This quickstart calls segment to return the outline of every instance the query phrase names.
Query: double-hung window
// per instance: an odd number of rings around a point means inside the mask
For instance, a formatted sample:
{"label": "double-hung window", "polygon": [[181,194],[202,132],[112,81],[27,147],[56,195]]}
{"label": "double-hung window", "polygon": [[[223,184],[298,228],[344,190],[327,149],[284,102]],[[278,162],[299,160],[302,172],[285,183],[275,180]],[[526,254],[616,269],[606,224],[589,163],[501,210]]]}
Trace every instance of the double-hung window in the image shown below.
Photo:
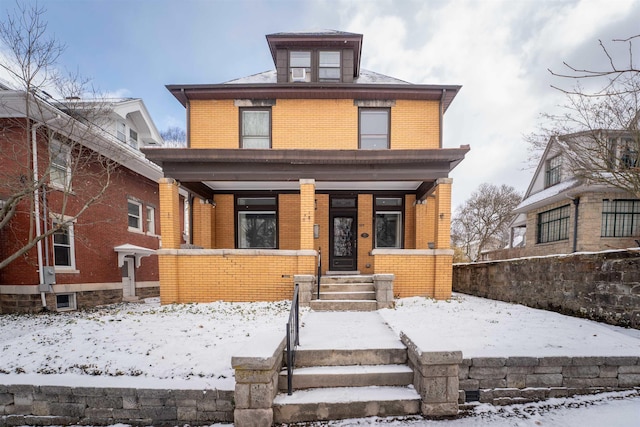
{"label": "double-hung window", "polygon": [[273,249],[277,248],[277,197],[236,197],[237,224],[237,247],[241,249],[259,248],[268,249]]}
{"label": "double-hung window", "polygon": [[389,142],[390,116],[390,109],[386,108],[359,108],[359,149],[388,149],[390,146]]}
{"label": "double-hung window", "polygon": [[118,140],[122,142],[126,142],[126,124],[123,122],[116,122],[116,136]]}
{"label": "double-hung window", "polygon": [[637,237],[640,233],[640,200],[624,200],[620,199],[616,200],[608,200],[603,200],[601,235],[603,237]]}
{"label": "double-hung window", "polygon": [[546,162],[545,181],[545,188],[558,184],[560,182],[561,174],[561,156],[557,155]]}
{"label": "double-hung window", "polygon": [[69,221],[66,221],[54,218],[53,221],[53,252],[54,266],[59,269],[75,270],[75,256],[73,223]]}
{"label": "double-hung window", "polygon": [[241,140],[240,142],[241,148],[256,149],[267,149],[271,147],[271,108],[243,108],[240,110],[241,132]]}
{"label": "double-hung window", "polygon": [[403,247],[403,199],[400,197],[375,197],[375,248],[395,248],[399,249]]}
{"label": "double-hung window", "polygon": [[155,235],[155,210],[153,207],[147,206],[146,209],[146,230],[147,234]]}
{"label": "double-hung window", "polygon": [[311,51],[289,51],[289,82],[311,82]]}
{"label": "double-hung window", "polygon": [[564,240],[568,240],[569,218],[570,217],[569,204],[561,207],[546,211],[538,214],[537,223],[538,228],[537,233],[537,243],[544,243]]}
{"label": "double-hung window", "polygon": [[128,229],[131,231],[143,232],[142,219],[142,204],[134,200],[129,199],[127,203],[128,205]]}
{"label": "double-hung window", "polygon": [[318,77],[319,81],[340,81],[341,76],[340,65],[340,51],[319,51],[319,60]]}
{"label": "double-hung window", "polygon": [[138,149],[138,134],[135,130],[131,129],[129,129],[129,145],[134,148],[137,149]]}
{"label": "double-hung window", "polygon": [[71,151],[69,146],[54,139],[49,145],[50,153],[50,174],[49,172],[50,184],[53,186],[67,191],[71,191]]}

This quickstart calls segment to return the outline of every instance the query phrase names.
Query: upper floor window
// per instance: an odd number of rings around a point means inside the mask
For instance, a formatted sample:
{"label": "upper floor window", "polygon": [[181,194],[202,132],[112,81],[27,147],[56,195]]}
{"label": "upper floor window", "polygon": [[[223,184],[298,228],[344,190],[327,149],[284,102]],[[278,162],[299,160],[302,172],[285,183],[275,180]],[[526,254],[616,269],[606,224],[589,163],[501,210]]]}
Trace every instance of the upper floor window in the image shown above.
{"label": "upper floor window", "polygon": [[289,82],[311,82],[311,51],[291,51],[289,55]]}
{"label": "upper floor window", "polygon": [[129,145],[134,148],[137,149],[138,149],[138,134],[135,130],[131,129],[129,129]]}
{"label": "upper floor window", "polygon": [[603,199],[601,237],[637,237],[640,233],[640,200],[611,200]]}
{"label": "upper floor window", "polygon": [[390,115],[390,109],[386,108],[359,108],[359,149],[388,149],[390,145],[389,143]]}
{"label": "upper floor window", "polygon": [[402,248],[403,234],[402,235],[403,201],[402,197],[375,197],[375,248]]}
{"label": "upper floor window", "polygon": [[74,226],[72,222],[58,219],[54,218],[53,223],[54,232],[53,235],[53,258],[55,267],[70,270],[75,270]]}
{"label": "upper floor window", "polygon": [[258,248],[274,249],[277,248],[277,197],[237,197],[236,201],[237,221],[237,247],[241,249]]}
{"label": "upper floor window", "polygon": [[137,231],[142,232],[142,204],[136,201],[129,199],[128,202],[128,229],[131,231]]}
{"label": "upper floor window", "polygon": [[569,239],[568,238],[569,220],[570,215],[569,204],[561,207],[539,213],[537,224],[538,228],[537,233],[537,243],[544,243]]}
{"label": "upper floor window", "polygon": [[122,142],[126,142],[126,124],[123,122],[116,122],[116,138]]}
{"label": "upper floor window", "polygon": [[621,146],[620,155],[620,164],[621,168],[627,169],[634,168],[638,166],[638,153],[636,149],[637,145],[635,144],[633,139],[627,138],[623,138]]}
{"label": "upper floor window", "polygon": [[69,146],[54,139],[49,145],[50,155],[50,171],[49,176],[51,185],[58,188],[69,191],[71,190],[71,150]]}
{"label": "upper floor window", "polygon": [[319,64],[318,75],[319,81],[340,81],[341,76],[340,65],[341,64],[340,51],[319,51]]}
{"label": "upper floor window", "polygon": [[147,234],[155,235],[155,210],[152,206],[147,206],[146,209],[146,220],[147,226],[146,228]]}
{"label": "upper floor window", "polygon": [[240,110],[241,122],[241,139],[240,144],[242,148],[267,149],[271,147],[271,110],[267,108],[248,108]]}
{"label": "upper floor window", "polygon": [[561,174],[561,157],[562,156],[558,155],[546,161],[545,182],[545,188],[558,184],[560,182]]}

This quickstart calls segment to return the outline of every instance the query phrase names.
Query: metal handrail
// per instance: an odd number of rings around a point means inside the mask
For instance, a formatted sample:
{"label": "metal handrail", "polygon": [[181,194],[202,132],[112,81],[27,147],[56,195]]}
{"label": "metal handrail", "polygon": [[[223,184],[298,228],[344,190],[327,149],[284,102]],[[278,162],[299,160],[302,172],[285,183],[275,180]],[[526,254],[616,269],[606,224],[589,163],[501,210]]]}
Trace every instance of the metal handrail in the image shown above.
{"label": "metal handrail", "polygon": [[292,377],[293,373],[293,369],[295,362],[295,352],[296,348],[299,344],[299,297],[298,299],[299,291],[297,283],[294,287],[294,292],[292,300],[292,306],[290,312],[289,319],[286,326],[287,356],[287,371],[288,395],[291,395],[293,391]]}
{"label": "metal handrail", "polygon": [[317,298],[319,301],[320,297],[320,290],[321,274],[322,268],[321,253],[321,249],[319,246],[318,250],[318,254],[317,275]]}

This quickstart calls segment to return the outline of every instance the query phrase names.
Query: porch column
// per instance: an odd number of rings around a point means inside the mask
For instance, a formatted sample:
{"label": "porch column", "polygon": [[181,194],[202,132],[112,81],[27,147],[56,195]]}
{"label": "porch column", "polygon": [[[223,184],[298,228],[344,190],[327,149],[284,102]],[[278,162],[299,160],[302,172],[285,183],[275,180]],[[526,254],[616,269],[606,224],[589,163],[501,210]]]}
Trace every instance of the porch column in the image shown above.
{"label": "porch column", "polygon": [[421,201],[416,201],[415,208],[415,249],[428,249],[428,242],[433,240],[433,227],[429,225],[427,210],[427,200],[423,200]]}
{"label": "porch column", "polygon": [[202,199],[198,198],[193,207],[193,244],[201,247],[207,249],[213,248],[214,232],[213,230],[214,206]]}
{"label": "porch column", "polygon": [[451,249],[451,232],[450,228],[451,220],[451,194],[452,178],[441,178],[436,181],[437,187],[435,193],[436,214],[435,223],[435,249]]}
{"label": "porch column", "polygon": [[181,241],[180,223],[179,195],[177,182],[171,178],[162,178],[158,181],[159,185],[160,213],[160,226],[162,241],[162,247],[165,249],[179,249]]}
{"label": "porch column", "polygon": [[300,179],[300,248],[301,250],[314,249],[314,232],[313,228],[315,220],[315,179]]}

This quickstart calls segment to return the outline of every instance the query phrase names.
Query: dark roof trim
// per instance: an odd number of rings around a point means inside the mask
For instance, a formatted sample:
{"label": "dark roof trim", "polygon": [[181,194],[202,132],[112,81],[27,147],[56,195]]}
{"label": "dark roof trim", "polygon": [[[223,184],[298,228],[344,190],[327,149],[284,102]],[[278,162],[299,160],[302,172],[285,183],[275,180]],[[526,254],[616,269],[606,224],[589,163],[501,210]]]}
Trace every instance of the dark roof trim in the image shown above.
{"label": "dark roof trim", "polygon": [[222,84],[166,85],[167,89],[185,106],[188,100],[229,99],[372,99],[441,100],[444,92],[443,106],[446,111],[460,89],[460,85],[368,84],[320,83],[310,83],[305,85],[297,84]]}

